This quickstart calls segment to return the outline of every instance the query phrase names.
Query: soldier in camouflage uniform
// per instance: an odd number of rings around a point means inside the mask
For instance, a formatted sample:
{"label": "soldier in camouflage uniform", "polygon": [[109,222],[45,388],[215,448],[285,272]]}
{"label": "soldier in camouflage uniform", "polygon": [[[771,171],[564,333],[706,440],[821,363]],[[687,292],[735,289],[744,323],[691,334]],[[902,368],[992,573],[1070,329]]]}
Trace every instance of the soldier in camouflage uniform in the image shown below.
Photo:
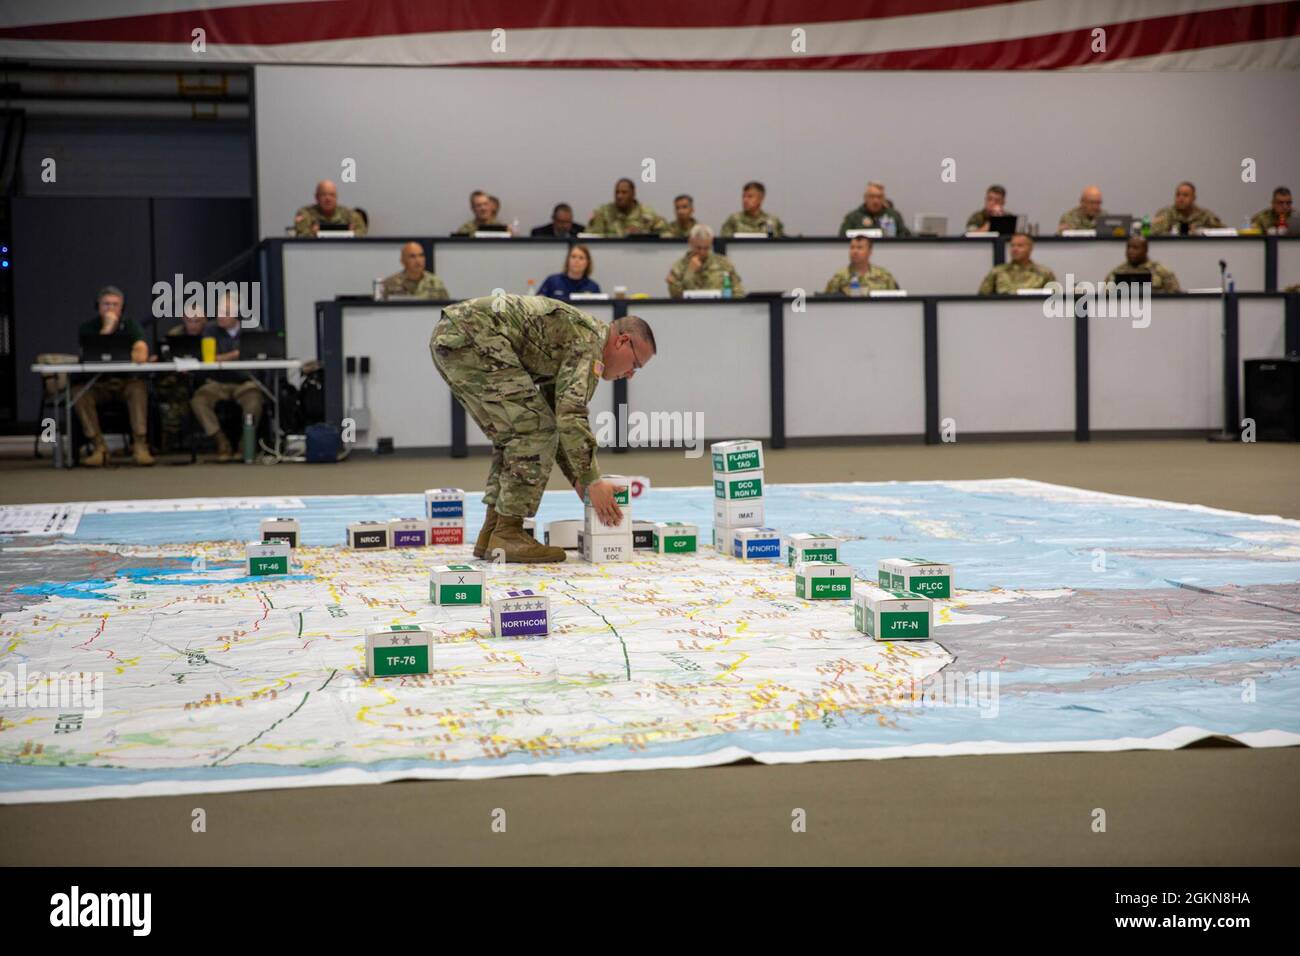
{"label": "soldier in camouflage uniform", "polygon": [[1222,220],[1212,212],[1195,205],[1196,191],[1194,185],[1185,181],[1177,185],[1174,204],[1158,211],[1152,219],[1152,234],[1182,233],[1184,223],[1188,234],[1199,232],[1204,228],[1218,228],[1223,226]]}
{"label": "soldier in camouflage uniform", "polygon": [[1084,188],[1081,194],[1079,206],[1062,214],[1058,226],[1058,234],[1067,230],[1086,229],[1096,229],[1098,220],[1106,214],[1102,206],[1102,193],[1098,186],[1092,185]]}
{"label": "soldier in camouflage uniform", "polygon": [[983,207],[969,216],[965,225],[965,232],[987,232],[991,227],[991,217],[1008,215],[1005,210],[1006,188],[1000,185],[994,184],[987,188]]}
{"label": "soldier in camouflage uniform", "polygon": [[712,252],[713,232],[707,225],[699,224],[692,230],[688,240],[688,252],[672,266],[666,280],[671,298],[681,298],[685,290],[725,289],[724,277],[729,274],[733,298],[745,295],[740,277],[729,259]]}
{"label": "soldier in camouflage uniform", "polygon": [[906,226],[902,215],[886,197],[884,185],[878,182],[870,182],[865,189],[863,205],[845,215],[837,233],[843,237],[851,230],[877,228],[885,230],[887,221],[893,221],[896,236],[911,236],[910,232]]}
{"label": "soldier in camouflage uniform", "polygon": [[1292,218],[1292,194],[1289,188],[1281,186],[1274,190],[1270,207],[1255,214],[1251,221],[1251,226],[1267,233],[1281,230],[1285,223],[1288,227]]}
{"label": "soldier in camouflage uniform", "polygon": [[738,233],[763,233],[773,237],[784,237],[784,228],[780,219],[765,212],[761,207],[765,197],[765,187],[761,182],[752,181],[745,184],[742,190],[742,212],[731,214],[724,222],[721,229],[722,237],[731,237]]}
{"label": "soldier in camouflage uniform", "polygon": [[475,544],[474,555],[483,559],[500,548],[510,562],[557,562],[566,559],[563,549],[544,546],[523,531],[522,520],[535,514],[555,463],[582,498],[586,493],[604,524],[614,524],[621,518],[611,483],[600,480],[595,438],[589,426],[588,405],[599,381],[630,378],[656,354],[655,339],[647,323],[631,315],[607,325],[571,306],[545,297],[502,294],[465,301],[444,309],[432,335],[430,347],[434,363],[452,391],[493,444],[492,463],[484,495],[488,515]]}
{"label": "soldier in camouflage uniform", "polygon": [[344,225],[358,236],[364,236],[367,231],[366,223],[356,210],[337,205],[337,187],[332,181],[324,180],[317,184],[315,196],[316,200],[314,205],[301,207],[295,215],[294,221],[295,233],[297,237],[313,236],[318,234],[321,224]]}
{"label": "soldier in camouflage uniform", "polygon": [[825,295],[848,295],[852,293],[852,282],[855,274],[858,278],[860,291],[864,294],[870,290],[897,290],[899,286],[889,270],[870,264],[871,240],[863,236],[851,238],[849,251],[850,265],[833,274],[825,289]]}
{"label": "soldier in camouflage uniform", "polygon": [[470,194],[470,206],[474,216],[454,231],[451,235],[472,235],[480,229],[486,226],[498,226],[502,225],[496,217],[495,210],[500,206],[494,206],[492,197],[484,191],[476,190]]}
{"label": "soldier in camouflage uniform", "polygon": [[674,198],[675,219],[660,234],[662,238],[667,238],[683,240],[689,238],[690,231],[698,224],[694,217],[693,198],[685,193]]}
{"label": "soldier in camouflage uniform", "polygon": [[978,291],[979,295],[1013,294],[1020,289],[1034,289],[1046,287],[1047,283],[1056,281],[1053,271],[1032,261],[1031,257],[1033,245],[1032,239],[1024,233],[1016,233],[1008,244],[1012,261],[994,267],[983,280]]}
{"label": "soldier in camouflage uniform", "polygon": [[615,187],[614,202],[603,205],[594,210],[588,224],[587,232],[610,236],[621,237],[631,235],[661,235],[668,231],[670,225],[651,208],[637,201],[635,195],[635,185],[629,178],[618,179]]}
{"label": "soldier in camouflage uniform", "polygon": [[407,296],[438,300],[446,300],[450,298],[445,285],[439,277],[425,270],[426,259],[423,247],[420,243],[412,241],[404,245],[399,258],[404,269],[383,279],[382,286],[384,297]]}
{"label": "soldier in camouflage uniform", "polygon": [[1113,283],[1119,273],[1150,273],[1152,292],[1177,293],[1182,291],[1175,274],[1171,270],[1159,263],[1152,261],[1148,258],[1148,240],[1140,236],[1131,236],[1126,243],[1126,262],[1111,270],[1106,277],[1105,283]]}

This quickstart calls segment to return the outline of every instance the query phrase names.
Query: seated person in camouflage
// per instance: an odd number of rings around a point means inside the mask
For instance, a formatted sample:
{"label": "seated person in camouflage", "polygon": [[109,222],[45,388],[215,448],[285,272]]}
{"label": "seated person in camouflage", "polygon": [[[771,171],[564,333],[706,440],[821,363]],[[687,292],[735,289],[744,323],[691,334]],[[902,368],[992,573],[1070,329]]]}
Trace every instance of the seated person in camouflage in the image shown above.
{"label": "seated person in camouflage", "polygon": [[1251,221],[1251,226],[1267,233],[1281,233],[1287,230],[1292,219],[1292,212],[1293,200],[1291,190],[1284,186],[1279,186],[1273,192],[1270,207],[1255,214]]}
{"label": "seated person in camouflage", "polygon": [[1126,262],[1110,271],[1104,282],[1109,283],[1116,281],[1116,275],[1123,273],[1147,273],[1151,275],[1152,292],[1177,293],[1182,291],[1174,273],[1162,264],[1152,261],[1148,257],[1148,240],[1141,236],[1130,236],[1126,246]]}
{"label": "seated person in camouflage", "polygon": [[607,324],[570,305],[546,297],[501,294],[466,301],[444,308],[429,343],[434,364],[458,400],[493,443],[492,461],[483,498],[488,514],[475,542],[474,556],[485,559],[502,555],[507,562],[563,562],[564,549],[546,546],[523,530],[523,520],[536,514],[553,467],[557,464],[580,498],[588,495],[600,520],[608,526],[622,519],[613,484],[601,480],[594,436],[589,425],[589,403],[600,380],[629,379],[656,355],[656,343],[649,325],[636,316],[625,316]]}
{"label": "seated person in camouflage", "polygon": [[[235,371],[217,371],[209,374],[206,381],[195,392],[191,402],[191,407],[203,433],[215,441],[217,449],[217,461],[226,462],[235,459],[235,452],[229,438],[221,428],[216,412],[217,403],[231,400],[240,406],[241,420],[250,415],[255,429],[260,422],[263,396],[258,382],[247,372]],[[215,323],[208,331],[216,338],[217,362],[236,361],[240,358],[239,337],[242,331],[238,305],[233,295],[229,294],[222,298]]]}
{"label": "seated person in camouflage", "polygon": [[617,181],[614,192],[614,201],[601,206],[593,211],[587,228],[587,232],[608,236],[621,237],[631,235],[659,235],[668,230],[668,223],[652,209],[636,200],[635,185],[631,179],[623,178]]}
{"label": "seated person in camouflage", "polygon": [[[202,382],[202,373],[171,372],[156,375],[154,379],[154,389],[159,405],[160,429],[160,445],[164,452],[182,447],[183,429],[186,416],[189,411],[193,388]],[[202,308],[198,303],[191,302],[185,305],[182,320],[166,330],[165,336],[203,336],[208,324]]]}
{"label": "seated person in camouflage", "polygon": [[[92,386],[83,392],[74,404],[82,425],[84,435],[94,446],[93,453],[81,459],[81,464],[90,467],[101,467],[109,463],[110,454],[100,428],[97,405],[101,401],[120,400],[127,405],[133,436],[133,458],[137,465],[148,466],[155,463],[148,445],[148,386],[143,376],[123,374],[102,374]],[[134,319],[123,318],[124,294],[115,286],[105,286],[97,295],[97,316],[79,326],[79,335],[106,335],[127,334],[132,340],[131,362],[143,364],[156,359],[150,355],[144,331]]]}
{"label": "seated person in camouflage", "polygon": [[911,234],[904,223],[903,217],[886,197],[884,184],[874,181],[867,184],[863,204],[845,215],[837,233],[844,237],[850,230],[877,228],[887,232],[886,222],[893,221],[896,236],[907,236]]}
{"label": "seated person in camouflage", "polygon": [[1176,186],[1174,203],[1158,211],[1153,218],[1151,228],[1153,234],[1194,234],[1205,228],[1218,228],[1223,226],[1223,222],[1212,212],[1195,205],[1196,191],[1194,185],[1186,180]]}
{"label": "seated person in camouflage", "polygon": [[733,298],[745,295],[740,276],[727,258],[712,252],[713,232],[707,225],[699,224],[692,229],[689,236],[687,253],[673,265],[666,278],[670,296],[674,298],[683,298],[683,291],[725,289],[725,277],[729,275]]}
{"label": "seated person in camouflage", "polygon": [[355,210],[338,205],[337,187],[331,180],[324,180],[317,184],[315,196],[316,204],[300,208],[295,215],[294,223],[296,237],[318,236],[322,224],[345,226],[359,236],[365,235],[367,231],[367,223]]}
{"label": "seated person in camouflage", "polygon": [[694,214],[693,199],[690,195],[682,194],[674,198],[674,206],[675,218],[660,235],[664,238],[681,239],[687,239],[691,231],[697,224]]}
{"label": "seated person in camouflage", "polygon": [[481,228],[488,226],[499,226],[504,225],[497,220],[492,197],[482,190],[476,190],[470,194],[469,202],[474,217],[461,225],[452,235],[472,235]]}
{"label": "seated person in camouflage", "polygon": [[1102,207],[1102,194],[1099,186],[1091,185],[1083,188],[1078,206],[1062,214],[1058,226],[1058,234],[1068,230],[1096,229],[1099,218],[1107,214]]}
{"label": "seated person in camouflage", "polygon": [[1014,294],[1020,289],[1036,289],[1045,287],[1047,283],[1055,281],[1054,272],[1032,261],[1033,240],[1026,234],[1017,232],[1009,242],[1010,262],[996,266],[986,275],[978,290],[979,295],[1001,295]]}
{"label": "seated person in camouflage", "polygon": [[870,290],[895,290],[899,288],[895,279],[888,270],[871,264],[870,259],[872,244],[870,238],[863,236],[856,236],[849,241],[849,265],[835,273],[827,283],[824,294],[833,295],[851,295],[854,275],[858,278],[860,294],[865,294]]}
{"label": "seated person in camouflage", "polygon": [[742,188],[742,211],[731,215],[724,221],[721,230],[722,237],[731,237],[738,233],[761,233],[773,237],[784,237],[784,228],[780,219],[765,212],[762,207],[765,196],[765,187],[761,182],[750,181]]}
{"label": "seated person in camouflage", "polygon": [[983,208],[971,214],[966,222],[965,227],[965,232],[988,232],[991,228],[991,217],[1010,215],[1005,209],[1006,189],[1000,185],[995,184],[989,186],[986,191]]}
{"label": "seated person in camouflage", "polygon": [[400,255],[402,270],[383,279],[382,288],[385,299],[403,296],[445,301],[451,297],[441,279],[425,269],[426,258],[423,247],[419,242],[411,241],[403,246]]}

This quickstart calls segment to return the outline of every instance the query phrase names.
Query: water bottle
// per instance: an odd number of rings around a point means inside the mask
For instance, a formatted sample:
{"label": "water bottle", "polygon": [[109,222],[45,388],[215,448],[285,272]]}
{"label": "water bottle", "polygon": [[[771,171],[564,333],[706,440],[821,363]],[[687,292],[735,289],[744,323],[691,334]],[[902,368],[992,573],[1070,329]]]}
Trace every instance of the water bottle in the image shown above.
{"label": "water bottle", "polygon": [[526,279],[527,285],[527,295],[532,296],[536,294],[535,284],[536,280],[532,278]]}
{"label": "water bottle", "polygon": [[1149,237],[1151,229],[1151,220],[1149,215],[1144,215],[1142,220],[1141,233],[1142,237]]}
{"label": "water bottle", "polygon": [[727,299],[732,298],[732,287],[731,278],[729,273],[724,273],[722,291],[722,298]]}
{"label": "water bottle", "polygon": [[883,219],[883,232],[886,237],[895,237],[897,232],[897,225],[893,216],[888,216]]}
{"label": "water bottle", "polygon": [[857,273],[852,273],[849,287],[850,289],[850,296],[855,297],[861,296],[862,292],[860,280]]}
{"label": "water bottle", "polygon": [[242,457],[245,464],[252,463],[254,459],[255,439],[255,433],[252,414],[247,412],[244,416],[244,420],[242,432]]}
{"label": "water bottle", "polygon": [[385,297],[384,292],[384,281],[383,277],[377,277],[373,279],[372,288],[373,301],[383,301]]}
{"label": "water bottle", "polygon": [[1225,291],[1230,294],[1235,293],[1235,282],[1231,273],[1227,272],[1225,275]]}

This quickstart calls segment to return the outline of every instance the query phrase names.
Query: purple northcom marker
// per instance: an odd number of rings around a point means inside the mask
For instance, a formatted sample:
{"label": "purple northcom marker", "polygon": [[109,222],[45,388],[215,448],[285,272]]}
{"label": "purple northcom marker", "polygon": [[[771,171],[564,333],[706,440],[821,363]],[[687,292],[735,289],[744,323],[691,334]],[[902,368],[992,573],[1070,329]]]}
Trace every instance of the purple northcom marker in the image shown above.
{"label": "purple northcom marker", "polygon": [[526,589],[507,592],[492,599],[492,613],[493,635],[497,637],[546,637],[550,631],[549,597]]}

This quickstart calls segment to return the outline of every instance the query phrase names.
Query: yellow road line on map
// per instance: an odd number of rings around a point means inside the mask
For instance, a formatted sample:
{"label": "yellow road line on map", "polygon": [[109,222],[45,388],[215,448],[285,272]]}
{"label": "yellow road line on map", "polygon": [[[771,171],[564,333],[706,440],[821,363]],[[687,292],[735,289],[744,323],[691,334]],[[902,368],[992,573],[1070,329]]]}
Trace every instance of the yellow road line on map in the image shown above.
{"label": "yellow road line on map", "polygon": [[714,682],[720,681],[723,678],[733,673],[744,661],[748,659],[750,655],[746,653],[742,653],[740,657],[732,664],[727,667],[718,675],[714,678]]}

